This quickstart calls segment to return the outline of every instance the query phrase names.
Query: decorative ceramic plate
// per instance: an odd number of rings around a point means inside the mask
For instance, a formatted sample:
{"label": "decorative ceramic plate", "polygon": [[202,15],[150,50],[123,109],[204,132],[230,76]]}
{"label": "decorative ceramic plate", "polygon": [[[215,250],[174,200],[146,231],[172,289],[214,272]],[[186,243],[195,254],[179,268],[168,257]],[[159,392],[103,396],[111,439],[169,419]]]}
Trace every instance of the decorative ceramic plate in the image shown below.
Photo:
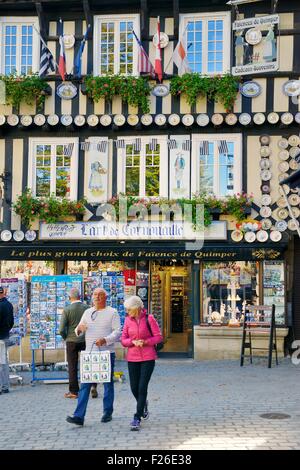
{"label": "decorative ceramic plate", "polygon": [[160,114],[156,115],[154,120],[157,125],[160,126],[165,125],[166,123],[167,118],[166,117],[164,114]]}
{"label": "decorative ceramic plate", "polygon": [[13,239],[18,242],[22,241],[23,240],[25,235],[23,231],[18,230],[13,233]]}
{"label": "decorative ceramic plate", "polygon": [[282,149],[287,149],[289,145],[288,140],[285,138],[281,138],[278,142],[278,147]]}
{"label": "decorative ceramic plate", "polygon": [[32,230],[29,230],[25,232],[25,239],[28,241],[33,241],[35,240],[37,235],[36,236],[36,232]]}
{"label": "decorative ceramic plate", "polygon": [[270,195],[263,195],[261,199],[261,203],[263,206],[267,206],[271,205],[272,199]]}
{"label": "decorative ceramic plate", "polygon": [[291,210],[292,208],[292,212],[294,216],[296,219],[299,218],[300,214],[300,209],[297,207],[292,207]]}
{"label": "decorative ceramic plate", "polygon": [[64,34],[63,36],[63,40],[65,48],[66,49],[71,49],[73,48],[75,43],[75,39],[74,35],[70,34]]}
{"label": "decorative ceramic plate", "polygon": [[7,122],[10,126],[14,126],[18,125],[19,121],[19,117],[15,114],[10,114],[12,115],[7,116]]}
{"label": "decorative ceramic plate", "polygon": [[289,170],[289,163],[286,161],[281,161],[278,166],[278,169],[281,173],[286,172]]}
{"label": "decorative ceramic plate", "polygon": [[260,213],[261,217],[266,218],[270,217],[272,213],[272,211],[270,207],[264,206],[262,208],[261,206]]}
{"label": "decorative ceramic plate", "polygon": [[271,154],[271,150],[269,146],[262,146],[260,149],[260,155],[263,157],[269,157]]}
{"label": "decorative ceramic plate", "polygon": [[290,113],[287,112],[282,114],[280,119],[283,124],[288,125],[292,123],[294,119],[293,115]]}
{"label": "decorative ceramic plate", "polygon": [[280,184],[279,189],[279,194],[284,195],[284,193],[285,191],[285,194],[289,194],[290,190],[290,187],[286,184],[285,184],[281,186]]}
{"label": "decorative ceramic plate", "polygon": [[296,123],[300,124],[300,112],[298,112],[297,114],[296,112],[295,119]]}
{"label": "decorative ceramic plate", "polygon": [[263,170],[269,169],[271,167],[271,163],[269,159],[267,158],[262,158],[260,161],[260,168]]}
{"label": "decorative ceramic plate", "polygon": [[269,194],[270,192],[270,186],[267,184],[263,184],[260,189],[262,190],[260,191],[264,194]]}
{"label": "decorative ceramic plate", "polygon": [[112,121],[112,117],[109,115],[105,114],[100,117],[100,124],[105,127],[109,126],[110,124],[111,126]]}
{"label": "decorative ceramic plate", "polygon": [[147,288],[143,287],[137,289],[137,294],[141,299],[145,299],[147,296]]}
{"label": "decorative ceramic plate", "polygon": [[240,113],[239,120],[240,124],[245,125],[247,125],[251,123],[251,115],[247,113],[242,113],[241,115]]}
{"label": "decorative ceramic plate", "polygon": [[262,170],[260,173],[261,180],[264,181],[268,181],[272,178],[272,174],[270,170]]}
{"label": "decorative ceramic plate", "polygon": [[291,169],[295,171],[299,169],[299,164],[296,160],[292,159],[289,163],[290,170]]}
{"label": "decorative ceramic plate", "polygon": [[281,150],[278,155],[280,160],[282,160],[283,161],[288,160],[290,155],[288,150]]}
{"label": "decorative ceramic plate", "polygon": [[69,82],[62,82],[57,88],[56,92],[58,96],[62,99],[67,100],[71,100],[76,96],[78,92],[77,88],[73,83]]}
{"label": "decorative ceramic plate", "polygon": [[172,114],[168,117],[168,121],[170,125],[175,126],[179,124],[180,122],[180,116],[177,114]]}
{"label": "decorative ceramic plate", "polygon": [[256,235],[259,242],[263,242],[267,241],[269,237],[267,231],[263,230],[259,230]]}
{"label": "decorative ceramic plate", "polygon": [[269,145],[270,143],[270,136],[268,135],[261,135],[259,139],[262,146],[263,145]]}
{"label": "decorative ceramic plate", "polygon": [[222,124],[224,120],[223,116],[221,115],[223,114],[217,113],[215,115],[214,113],[211,119],[212,123],[217,126]]}
{"label": "decorative ceramic plate", "polygon": [[270,124],[276,124],[279,120],[280,119],[278,113],[274,112],[272,112],[268,114],[267,119]]}
{"label": "decorative ceramic plate", "polygon": [[257,28],[252,28],[248,29],[245,35],[245,39],[249,45],[256,45],[260,43],[262,40],[262,32]]}
{"label": "decorative ceramic plate", "polygon": [[235,114],[231,113],[227,115],[226,114],[225,121],[228,125],[232,125],[231,126],[236,124],[238,120],[238,118]]}
{"label": "decorative ceramic plate", "polygon": [[282,87],[283,91],[284,94],[288,96],[298,96],[300,93],[300,81],[298,80],[290,80],[286,82],[285,82]]}
{"label": "decorative ceramic plate", "polygon": [[231,234],[231,236],[232,240],[236,242],[240,242],[243,238],[243,232],[239,230],[234,230]]}
{"label": "decorative ceramic plate", "polygon": [[254,123],[258,125],[262,125],[265,122],[266,118],[264,114],[262,113],[256,113],[255,115],[254,113],[253,119]]}
{"label": "decorative ceramic plate", "polygon": [[12,232],[8,230],[3,230],[1,233],[0,237],[2,241],[6,242],[11,240],[12,236]]}
{"label": "decorative ceramic plate", "polygon": [[296,231],[297,229],[298,226],[299,228],[299,223],[297,220],[296,223],[291,219],[290,221],[289,219],[288,225],[288,229],[292,231]]}
{"label": "decorative ceramic plate", "polygon": [[151,91],[151,94],[157,97],[163,97],[167,96],[170,92],[170,90],[169,86],[162,84],[158,84],[153,87]]}
{"label": "decorative ceramic plate", "polygon": [[298,206],[300,203],[300,196],[296,194],[291,194],[288,198],[288,200],[291,206]]}
{"label": "decorative ceramic plate", "polygon": [[4,125],[6,121],[6,119],[5,115],[2,115],[1,113],[0,118],[0,125]]}
{"label": "decorative ceramic plate", "polygon": [[262,228],[264,230],[269,230],[272,226],[272,221],[269,219],[266,218],[261,220]]}
{"label": "decorative ceramic plate", "polygon": [[38,126],[42,126],[46,123],[46,119],[45,115],[41,114],[38,114],[34,116],[34,123]]}
{"label": "decorative ceramic plate", "polygon": [[251,243],[253,243],[256,239],[256,234],[253,232],[249,232],[251,231],[247,232],[246,232],[244,237],[246,242]]}
{"label": "decorative ceramic plate", "polygon": [[270,239],[274,242],[279,242],[282,238],[282,234],[281,232],[277,230],[272,230],[274,231],[271,231],[270,235]]}
{"label": "decorative ceramic plate", "polygon": [[284,220],[285,219],[289,216],[289,213],[287,209],[283,208],[277,211],[277,215],[279,218]]}
{"label": "decorative ceramic plate", "polygon": [[98,125],[99,121],[99,119],[97,115],[93,114],[87,117],[87,122],[89,126],[94,127]]}
{"label": "decorative ceramic plate", "polygon": [[279,198],[276,203],[279,208],[285,208],[287,205],[285,198],[283,196]]}
{"label": "decorative ceramic plate", "polygon": [[86,121],[85,116],[81,115],[76,115],[74,119],[74,123],[78,126],[80,127],[84,125]]}
{"label": "decorative ceramic plate", "polygon": [[141,123],[146,126],[148,126],[152,124],[153,122],[153,118],[151,114],[145,114],[141,116]]}
{"label": "decorative ceramic plate", "polygon": [[240,92],[243,96],[247,97],[252,98],[259,96],[261,94],[262,88],[260,84],[254,81],[248,81],[240,85]]}
{"label": "decorative ceramic plate", "polygon": [[196,121],[197,123],[200,127],[204,127],[208,125],[209,123],[209,116],[206,114],[199,114],[197,117]]}
{"label": "decorative ceramic plate", "polygon": [[287,229],[288,225],[286,221],[284,220],[280,220],[276,222],[275,225],[276,230],[281,231],[279,232],[283,232]]}
{"label": "decorative ceramic plate", "polygon": [[[169,43],[169,39],[168,35],[164,32],[160,32],[160,46],[161,48],[165,48]],[[158,34],[156,33],[153,37],[153,44],[157,49],[158,45]]]}
{"label": "decorative ceramic plate", "polygon": [[126,120],[125,116],[122,114],[118,114],[114,116],[113,121],[116,126],[123,126],[125,124]]}
{"label": "decorative ceramic plate", "polygon": [[182,118],[182,123],[186,126],[191,126],[194,122],[194,117],[190,114],[185,114]]}
{"label": "decorative ceramic plate", "polygon": [[72,116],[70,115],[62,115],[60,121],[61,119],[61,123],[65,126],[68,126],[72,124],[73,120]]}
{"label": "decorative ceramic plate", "polygon": [[280,182],[289,177],[289,174],[287,173],[281,173],[278,177],[278,181]]}
{"label": "decorative ceramic plate", "polygon": [[293,135],[289,137],[288,140],[289,145],[295,147],[299,145],[300,143],[300,137],[297,135]]}
{"label": "decorative ceramic plate", "polygon": [[139,120],[139,119],[138,115],[134,114],[130,114],[132,115],[128,115],[127,120],[128,124],[132,126],[134,126],[138,124]]}
{"label": "decorative ceramic plate", "polygon": [[300,148],[298,147],[291,147],[289,150],[289,154],[292,158],[296,158],[299,154],[300,152]]}
{"label": "decorative ceramic plate", "polygon": [[49,125],[54,126],[58,124],[59,122],[59,116],[55,114],[53,114],[48,116],[47,121]]}
{"label": "decorative ceramic plate", "polygon": [[31,115],[23,115],[20,120],[22,125],[26,127],[31,125],[33,121],[33,119]]}

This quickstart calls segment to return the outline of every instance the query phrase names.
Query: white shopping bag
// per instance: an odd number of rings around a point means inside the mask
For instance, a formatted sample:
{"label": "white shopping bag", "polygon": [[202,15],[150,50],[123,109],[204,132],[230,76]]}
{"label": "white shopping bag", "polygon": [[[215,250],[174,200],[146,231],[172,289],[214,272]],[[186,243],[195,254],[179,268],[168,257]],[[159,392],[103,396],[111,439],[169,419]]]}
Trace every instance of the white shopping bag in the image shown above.
{"label": "white shopping bag", "polygon": [[80,379],[81,383],[107,383],[111,381],[111,368],[110,351],[102,351],[96,350],[89,352],[85,351],[81,351],[80,358]]}

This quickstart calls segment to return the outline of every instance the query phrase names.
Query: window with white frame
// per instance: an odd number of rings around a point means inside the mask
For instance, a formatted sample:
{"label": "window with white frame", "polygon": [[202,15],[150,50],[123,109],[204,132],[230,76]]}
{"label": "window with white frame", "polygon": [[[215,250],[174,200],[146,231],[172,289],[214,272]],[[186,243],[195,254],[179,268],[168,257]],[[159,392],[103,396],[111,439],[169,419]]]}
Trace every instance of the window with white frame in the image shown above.
{"label": "window with white frame", "polygon": [[139,144],[135,146],[135,138],[125,139],[124,148],[118,150],[119,153],[118,158],[122,159],[122,165],[123,171],[120,171],[118,177],[118,191],[135,196],[148,197],[158,197],[167,196],[168,186],[165,182],[168,174],[168,163],[167,159],[162,156],[167,154],[167,138],[161,137],[151,137],[145,138],[141,138]]}
{"label": "window with white frame", "polygon": [[54,139],[30,139],[30,149],[28,175],[28,185],[32,190],[34,195],[38,197],[48,197],[52,194],[58,197],[66,197],[72,199],[77,199],[78,159],[78,139],[52,138]]}
{"label": "window with white frame", "polygon": [[39,69],[39,39],[38,34],[34,28],[38,29],[38,18],[14,17],[11,18],[5,17],[0,18],[1,63],[0,65],[1,73],[7,75],[15,73],[28,75],[37,72]]}
{"label": "window with white frame", "polygon": [[241,136],[237,134],[202,135],[198,134],[193,136],[193,169],[192,174],[196,176],[192,180],[193,192],[204,192],[209,194],[213,194],[219,197],[235,194],[241,191],[242,181],[242,175],[241,140]]}
{"label": "window with white frame", "polygon": [[187,14],[180,15],[180,37],[184,36],[187,46],[187,57],[191,70],[196,73],[207,74],[221,74],[229,71],[230,65],[230,58],[231,24],[229,12],[219,12],[215,13]]}
{"label": "window with white frame", "polygon": [[134,31],[139,37],[139,15],[110,15],[109,17],[103,16],[96,16],[94,20],[94,71],[95,75],[115,74],[134,75],[138,75],[137,58],[137,44],[132,31]]}

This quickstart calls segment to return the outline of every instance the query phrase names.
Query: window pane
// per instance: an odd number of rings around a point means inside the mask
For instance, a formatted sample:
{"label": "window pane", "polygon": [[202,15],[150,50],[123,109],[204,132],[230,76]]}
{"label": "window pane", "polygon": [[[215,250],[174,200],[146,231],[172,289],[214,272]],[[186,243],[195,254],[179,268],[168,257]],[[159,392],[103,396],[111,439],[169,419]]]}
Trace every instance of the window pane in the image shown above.
{"label": "window pane", "polygon": [[36,196],[41,197],[51,196],[50,195],[50,168],[37,168],[36,173]]}
{"label": "window pane", "polygon": [[193,72],[202,72],[202,49],[203,45],[202,30],[202,21],[193,21],[189,20],[188,22],[186,43],[187,41],[188,52],[187,50],[189,64]]}
{"label": "window pane", "polygon": [[150,197],[153,196],[159,196],[159,185],[160,177],[159,179],[160,159],[160,147],[158,144],[156,151],[150,150],[149,143],[146,146],[146,171],[145,192],[146,196]]}
{"label": "window pane", "polygon": [[126,145],[126,190],[126,194],[139,195],[140,189],[140,157],[139,153],[134,151],[133,145]]}

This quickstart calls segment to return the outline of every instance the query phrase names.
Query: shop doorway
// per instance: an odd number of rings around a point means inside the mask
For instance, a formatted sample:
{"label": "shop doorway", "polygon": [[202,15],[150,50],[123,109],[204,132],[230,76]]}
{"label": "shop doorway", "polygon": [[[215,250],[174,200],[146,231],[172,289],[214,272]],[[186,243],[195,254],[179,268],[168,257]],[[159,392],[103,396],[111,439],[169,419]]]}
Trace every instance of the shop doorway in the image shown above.
{"label": "shop doorway", "polygon": [[191,306],[189,300],[189,294],[190,290],[189,286],[190,280],[189,266],[183,263],[174,261],[166,262],[152,263],[151,274],[151,282],[150,311],[156,316],[161,316],[161,326],[165,343],[162,353],[178,353],[190,355],[192,347],[192,327]]}

